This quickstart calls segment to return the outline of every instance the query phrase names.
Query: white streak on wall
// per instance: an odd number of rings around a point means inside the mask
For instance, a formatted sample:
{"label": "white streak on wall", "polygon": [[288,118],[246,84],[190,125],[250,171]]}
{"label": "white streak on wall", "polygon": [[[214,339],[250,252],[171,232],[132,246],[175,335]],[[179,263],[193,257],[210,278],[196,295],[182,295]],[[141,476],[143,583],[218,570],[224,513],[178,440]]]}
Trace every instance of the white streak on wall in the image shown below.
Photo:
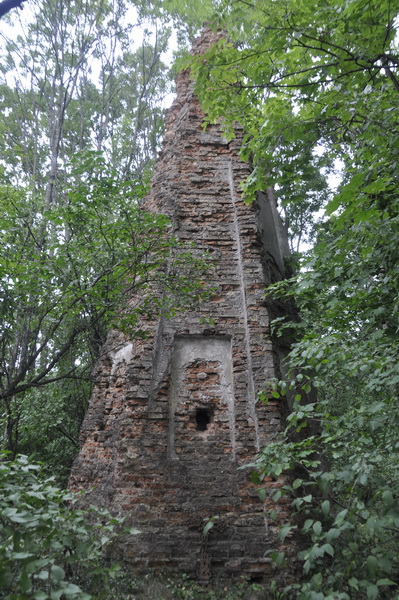
{"label": "white streak on wall", "polygon": [[255,392],[252,359],[250,344],[250,336],[248,323],[247,304],[245,285],[244,272],[242,256],[242,246],[239,228],[236,201],[236,195],[233,175],[232,162],[230,160],[228,170],[228,179],[233,210],[234,228],[233,233],[237,247],[237,252],[238,272],[240,280],[241,299],[243,317],[245,332],[245,344],[247,359],[247,388],[248,412],[254,423],[256,438],[256,446],[258,451],[260,450],[259,433],[259,428],[255,405],[256,401]]}
{"label": "white streak on wall", "polygon": [[129,343],[115,351],[111,351],[109,354],[112,360],[112,364],[111,375],[114,375],[117,369],[121,363],[125,362],[126,366],[129,363],[132,357],[132,353],[133,347],[132,343]]}

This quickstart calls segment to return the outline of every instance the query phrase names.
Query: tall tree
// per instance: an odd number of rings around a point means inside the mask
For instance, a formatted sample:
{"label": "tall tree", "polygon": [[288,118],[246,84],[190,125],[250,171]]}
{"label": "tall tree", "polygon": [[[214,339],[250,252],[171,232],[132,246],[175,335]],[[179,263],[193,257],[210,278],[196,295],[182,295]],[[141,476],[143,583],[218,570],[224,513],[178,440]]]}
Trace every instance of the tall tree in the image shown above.
{"label": "tall tree", "polygon": [[[139,202],[159,144],[164,119],[161,102],[170,85],[168,71],[161,57],[167,46],[170,29],[157,30],[155,19],[142,34],[140,21],[131,23],[132,7],[124,0],[73,0],[31,0],[22,20],[17,14],[10,15],[9,28],[4,27],[1,34],[0,101],[0,250],[1,325],[0,330],[1,399],[4,418],[2,445],[14,454],[21,450],[47,460],[63,474],[76,451],[78,431],[90,389],[90,372],[108,327],[118,326],[134,335],[135,310],[128,316],[121,306],[131,292],[150,285],[171,287],[167,298],[154,291],[138,308],[146,314],[171,308],[164,303],[170,298],[175,309],[189,301],[191,284],[187,285],[186,274],[194,281],[192,269],[196,260],[171,237],[166,219],[149,216],[139,210]],[[175,294],[174,279],[166,264],[172,261],[181,266],[181,295]]]}
{"label": "tall tree", "polygon": [[[138,201],[143,192],[142,187],[117,181],[110,167],[95,153],[79,156],[67,179],[70,189],[64,189],[64,202],[48,206],[44,198],[42,206],[30,205],[28,191],[7,186],[0,187],[0,236],[2,250],[0,260],[1,319],[0,324],[0,395],[4,420],[3,446],[14,454],[21,449],[20,420],[24,417],[26,427],[29,411],[40,413],[40,391],[52,385],[51,391],[46,393],[46,403],[54,402],[54,396],[59,392],[58,409],[60,413],[67,396],[73,402],[73,385],[65,386],[65,381],[90,381],[90,371],[104,341],[107,330],[112,327],[128,333],[130,337],[143,334],[135,328],[138,314],[150,318],[159,310],[167,314],[193,303],[193,296],[203,293],[199,267],[204,263],[170,235],[168,220],[162,215],[150,215],[141,210]],[[85,405],[85,395],[75,410],[77,421],[72,431],[65,433],[62,419],[58,419],[58,430],[73,443]],[[129,306],[129,298],[140,290],[142,295],[140,304],[135,307]],[[54,407],[46,411],[54,414]],[[76,392],[83,393],[81,385]]]}
{"label": "tall tree", "polygon": [[157,151],[162,128],[161,100],[168,91],[168,73],[160,57],[167,47],[169,32],[147,32],[138,48],[132,50],[139,26],[127,23],[127,3],[123,0],[91,2],[83,0],[65,3],[58,0],[37,0],[30,5],[33,12],[27,21],[19,23],[19,34],[7,37],[3,33],[2,88],[2,129],[10,133],[3,137],[1,150],[3,158],[14,176],[42,190],[45,185],[48,202],[54,199],[57,187],[62,181],[62,165],[73,153],[83,149],[89,149],[106,152],[109,159],[127,177],[140,178]]}

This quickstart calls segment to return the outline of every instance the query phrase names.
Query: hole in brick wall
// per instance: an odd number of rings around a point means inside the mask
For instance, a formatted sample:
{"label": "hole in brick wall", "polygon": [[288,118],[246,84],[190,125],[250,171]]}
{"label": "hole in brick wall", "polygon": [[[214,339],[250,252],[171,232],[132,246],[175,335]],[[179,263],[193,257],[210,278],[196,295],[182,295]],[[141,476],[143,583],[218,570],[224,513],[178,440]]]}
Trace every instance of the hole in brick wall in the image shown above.
{"label": "hole in brick wall", "polygon": [[208,408],[197,408],[196,411],[196,429],[200,431],[204,431],[207,430],[208,426],[211,421],[211,410]]}
{"label": "hole in brick wall", "polygon": [[265,580],[264,579],[263,575],[260,575],[256,574],[251,576],[250,576],[248,581],[252,584],[261,583]]}

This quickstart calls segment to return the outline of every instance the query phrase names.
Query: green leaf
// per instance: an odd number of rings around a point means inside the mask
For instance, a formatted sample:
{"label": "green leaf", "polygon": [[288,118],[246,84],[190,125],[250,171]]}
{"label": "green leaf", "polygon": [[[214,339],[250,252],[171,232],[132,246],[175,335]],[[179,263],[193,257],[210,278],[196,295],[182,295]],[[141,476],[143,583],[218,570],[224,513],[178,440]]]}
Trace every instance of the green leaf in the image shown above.
{"label": "green leaf", "polygon": [[306,576],[309,572],[311,568],[311,564],[309,560],[306,560],[303,565],[303,571]]}
{"label": "green leaf", "polygon": [[352,577],[348,580],[348,584],[352,587],[357,590],[359,590],[359,582],[357,578],[353,577]]}
{"label": "green leaf", "polygon": [[378,598],[379,592],[377,585],[370,583],[369,583],[366,588],[367,599],[370,600],[375,600]]}
{"label": "green leaf", "polygon": [[313,525],[312,527],[314,532],[316,535],[320,535],[322,531],[322,526],[320,521],[316,521]]}
{"label": "green leaf", "polygon": [[322,511],[324,515],[324,516],[328,516],[330,513],[330,502],[327,500],[326,500],[322,502],[321,507]]}
{"label": "green leaf", "polygon": [[11,558],[14,560],[23,560],[29,557],[33,557],[33,554],[29,552],[12,552],[11,554]]}
{"label": "green leaf", "polygon": [[335,519],[334,523],[338,526],[342,524],[346,518],[348,514],[348,510],[346,509],[344,509],[338,513]]}
{"label": "green leaf", "polygon": [[393,581],[387,578],[382,578],[377,581],[377,586],[382,586],[380,587],[387,586],[396,586],[397,584]]}
{"label": "green leaf", "polygon": [[73,595],[81,592],[82,591],[80,587],[75,584],[71,583],[67,583],[63,588],[63,594],[67,595]]}
{"label": "green leaf", "polygon": [[127,527],[129,528],[124,528],[124,532],[129,534],[132,535],[137,535],[141,533],[142,532],[138,529],[133,527]]}
{"label": "green leaf", "polygon": [[296,529],[296,526],[286,525],[283,525],[281,528],[280,526],[279,535],[280,538],[283,542],[285,539],[291,532],[292,531]]}
{"label": "green leaf", "polygon": [[372,555],[369,555],[367,558],[367,565],[368,569],[371,574],[371,575],[375,575],[378,569],[378,561],[376,557]]}
{"label": "green leaf", "polygon": [[285,556],[284,552],[281,552],[277,553],[274,559],[274,561],[277,567],[279,567],[283,565],[285,560]]}
{"label": "green leaf", "polygon": [[20,578],[20,582],[19,582],[21,590],[23,593],[27,593],[31,591],[32,587],[32,583],[30,578],[28,574],[24,571],[21,574]]}
{"label": "green leaf", "polygon": [[330,556],[334,556],[334,549],[331,545],[327,543],[322,546],[323,551],[330,555]]}
{"label": "green leaf", "polygon": [[394,501],[394,498],[391,490],[384,490],[383,494],[382,495],[382,499],[384,503],[385,504],[389,507],[393,505]]}

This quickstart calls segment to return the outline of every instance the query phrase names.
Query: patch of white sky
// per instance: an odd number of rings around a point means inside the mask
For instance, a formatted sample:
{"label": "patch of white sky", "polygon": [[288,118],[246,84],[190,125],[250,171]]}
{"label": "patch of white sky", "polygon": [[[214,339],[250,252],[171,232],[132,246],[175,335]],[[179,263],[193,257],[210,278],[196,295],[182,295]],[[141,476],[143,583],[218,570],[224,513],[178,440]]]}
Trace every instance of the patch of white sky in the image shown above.
{"label": "patch of white sky", "polygon": [[[333,170],[321,170],[325,174],[330,189],[332,193],[336,192],[342,180],[343,175],[344,165],[343,161],[339,159],[334,159]],[[324,155],[327,149],[322,145],[315,146],[314,153],[315,155],[320,157]]]}
{"label": "patch of white sky", "polygon": [[[0,19],[0,49],[4,51],[10,42],[17,42],[18,36],[27,37],[29,24],[35,19],[35,12],[27,1],[20,9],[16,8],[8,13],[8,19]],[[135,51],[145,43],[154,43],[159,28],[165,27],[165,23],[158,23],[150,19],[140,19],[137,10],[134,6],[130,6],[124,16],[122,26],[130,30],[129,36],[130,50]],[[161,59],[167,66],[171,66],[174,60],[174,54],[177,48],[177,38],[176,33],[171,27],[171,34],[169,40],[167,51],[161,54]],[[10,83],[19,81],[20,85],[29,85],[28,78],[19,64],[15,62],[14,67],[8,74]],[[92,54],[90,58],[90,73],[93,83],[100,85],[101,61]],[[162,99],[162,108],[169,108],[175,97],[174,91],[168,91]],[[108,39],[108,50],[111,51],[110,43]],[[121,48],[117,52],[122,53]],[[2,76],[6,78],[3,72]]]}
{"label": "patch of white sky", "polygon": [[[336,192],[337,189],[342,181],[344,164],[340,159],[335,159],[333,169],[328,171],[325,169],[323,173],[326,177],[329,187],[332,193]],[[315,155],[320,157],[324,155],[327,149],[321,144],[317,145],[313,151]],[[300,106],[294,103],[292,108],[292,112],[297,115],[300,111]]]}
{"label": "patch of white sky", "polygon": [[[127,26],[131,24],[136,24],[132,31],[131,40],[131,50],[137,50],[145,42],[154,43],[159,28],[169,26],[159,22],[149,19],[140,20],[137,10],[134,6],[130,6],[125,15],[124,21]],[[171,26],[171,33],[169,39],[167,51],[161,54],[161,59],[169,68],[173,64],[174,58],[174,53],[177,48],[177,39],[176,32]],[[162,98],[162,108],[168,108],[172,103],[175,97],[174,91],[170,91]],[[100,71],[100,63],[93,60],[93,73],[99,77]]]}

